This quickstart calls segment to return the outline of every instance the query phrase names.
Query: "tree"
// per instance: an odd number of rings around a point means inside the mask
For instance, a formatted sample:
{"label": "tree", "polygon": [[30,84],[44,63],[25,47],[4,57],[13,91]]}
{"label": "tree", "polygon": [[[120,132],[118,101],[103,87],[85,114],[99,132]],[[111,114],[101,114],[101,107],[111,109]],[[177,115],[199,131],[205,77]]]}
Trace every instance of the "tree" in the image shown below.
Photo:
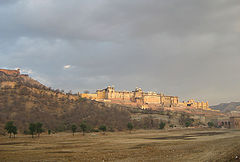
{"label": "tree", "polygon": [[131,134],[131,130],[133,129],[133,124],[129,122],[127,125],[128,129],[130,132]]}
{"label": "tree", "polygon": [[71,128],[72,129],[73,137],[75,132],[76,132],[77,127],[74,123]]}
{"label": "tree", "polygon": [[17,128],[18,127],[14,126],[13,122],[14,123],[13,121],[10,121],[5,124],[5,128],[10,135],[9,137],[11,138],[12,132],[14,135],[14,137],[16,133],[17,135]]}
{"label": "tree", "polygon": [[49,128],[48,132],[49,136],[51,134],[51,130]]}
{"label": "tree", "polygon": [[193,126],[194,119],[190,118],[187,118],[185,124],[186,127]]}
{"label": "tree", "polygon": [[14,139],[15,137],[15,136],[17,133],[17,127],[15,126],[13,126],[13,132],[12,132],[14,135]]}
{"label": "tree", "polygon": [[207,123],[210,128],[211,128],[215,125],[214,124],[213,122],[209,122]]}
{"label": "tree", "polygon": [[34,134],[36,131],[36,124],[34,123],[30,123],[29,125],[29,129],[32,136],[32,138],[34,138]]}
{"label": "tree", "polygon": [[165,123],[161,121],[159,125],[159,129],[164,129],[164,128],[166,124]]}
{"label": "tree", "polygon": [[38,138],[43,131],[42,126],[43,124],[39,122],[35,124],[36,128],[36,133],[38,134]]}
{"label": "tree", "polygon": [[183,124],[184,126],[186,122],[189,117],[189,115],[185,113],[181,113],[181,115],[179,119],[179,124],[183,126]]}
{"label": "tree", "polygon": [[103,133],[104,135],[105,133],[105,132],[107,129],[105,125],[101,125],[99,128],[99,131],[100,129]]}
{"label": "tree", "polygon": [[174,124],[170,124],[169,127],[173,128],[174,126]]}
{"label": "tree", "polygon": [[81,130],[82,130],[83,135],[84,137],[84,133],[87,129],[87,124],[84,122],[83,121],[80,125]]}

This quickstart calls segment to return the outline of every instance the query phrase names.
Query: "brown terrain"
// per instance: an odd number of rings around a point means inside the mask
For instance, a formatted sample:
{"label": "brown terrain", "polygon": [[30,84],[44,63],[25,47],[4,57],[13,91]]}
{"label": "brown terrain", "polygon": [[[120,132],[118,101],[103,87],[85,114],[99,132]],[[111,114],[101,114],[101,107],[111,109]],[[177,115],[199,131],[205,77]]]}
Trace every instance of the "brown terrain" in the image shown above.
{"label": "brown terrain", "polygon": [[154,130],[138,130],[131,133],[127,132],[116,132],[103,134],[101,133],[89,133],[84,136],[80,133],[76,133],[73,137],[71,133],[60,133],[49,135],[41,135],[40,138],[36,138],[32,139],[31,136],[19,135],[14,139],[10,139],[6,136],[0,138],[0,153],[1,161],[125,161],[164,161],[162,162],[172,161],[239,161],[240,153],[240,130],[219,129],[217,130],[211,129],[192,129],[176,130],[171,130],[166,131]]}
{"label": "brown terrain", "polygon": [[[18,74],[15,70],[16,76],[0,70],[0,161],[165,161],[239,161],[240,139],[240,131],[228,129],[213,129],[207,128],[209,121],[213,122],[215,126],[218,122],[217,118],[226,118],[225,114],[213,111],[193,110],[189,109],[181,110],[162,109],[156,110],[143,109],[114,103],[108,103],[93,101],[82,98],[78,94],[66,93],[60,90],[54,90],[42,84],[26,75]],[[28,127],[31,122],[42,122],[45,133],[38,138],[30,138]],[[9,121],[13,121],[19,130],[16,138],[8,138],[4,125]],[[77,125],[77,131],[80,131],[79,124],[86,121],[88,128],[87,133],[84,137],[81,133],[76,133],[74,137],[70,132],[72,123]],[[106,125],[108,131],[105,135],[97,131],[100,125]],[[126,131],[128,122],[131,122],[136,130],[131,133]],[[166,124],[165,130],[159,130],[159,124],[163,122]],[[49,129],[56,134],[49,135],[45,134]],[[187,126],[186,127],[186,123],[191,123]]]}

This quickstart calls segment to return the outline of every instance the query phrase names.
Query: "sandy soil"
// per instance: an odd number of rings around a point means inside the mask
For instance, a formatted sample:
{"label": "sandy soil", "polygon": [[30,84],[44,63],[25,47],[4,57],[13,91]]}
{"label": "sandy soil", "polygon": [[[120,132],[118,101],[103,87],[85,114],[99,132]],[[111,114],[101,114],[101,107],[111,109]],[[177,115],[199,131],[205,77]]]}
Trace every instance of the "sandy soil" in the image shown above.
{"label": "sandy soil", "polygon": [[80,133],[78,133],[73,137],[71,133],[61,133],[50,135],[43,134],[40,138],[35,138],[33,139],[29,136],[23,135],[19,135],[14,139],[10,139],[5,136],[0,136],[0,161],[125,161],[164,161],[162,162],[172,161],[240,161],[240,130],[217,129],[219,130],[203,129],[194,130],[188,129],[183,130],[172,130],[168,131],[156,130],[142,130],[134,131],[130,134],[129,132],[121,132],[107,133],[104,135],[100,133],[89,133],[84,136]]}

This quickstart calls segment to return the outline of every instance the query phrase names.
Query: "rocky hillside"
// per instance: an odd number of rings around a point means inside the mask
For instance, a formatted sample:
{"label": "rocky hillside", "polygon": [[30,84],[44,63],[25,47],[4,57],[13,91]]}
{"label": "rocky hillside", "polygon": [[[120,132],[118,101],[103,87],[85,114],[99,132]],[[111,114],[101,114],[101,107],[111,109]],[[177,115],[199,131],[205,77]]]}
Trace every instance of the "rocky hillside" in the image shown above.
{"label": "rocky hillside", "polygon": [[0,128],[3,129],[4,125],[7,121],[14,121],[21,132],[28,129],[28,124],[31,122],[42,122],[45,128],[46,129],[50,129],[60,131],[68,130],[73,123],[78,124],[85,121],[93,128],[97,127],[100,125],[104,124],[115,129],[121,129],[125,128],[127,124],[130,120],[130,114],[125,109],[118,105],[107,106],[103,103],[96,102],[89,100],[83,99],[76,95],[70,94],[66,94],[57,90],[53,90],[32,79],[28,76],[24,75],[14,76],[10,76],[0,72]]}
{"label": "rocky hillside", "polygon": [[[15,84],[24,85],[30,87],[46,88],[47,87],[43,85],[37,81],[31,78],[27,75],[22,74],[17,76],[12,75],[8,75],[3,72],[0,71],[0,83],[2,84],[6,83],[11,83],[11,82]],[[10,84],[9,84],[9,86],[13,86]]]}
{"label": "rocky hillside", "polygon": [[213,106],[209,107],[215,110],[220,110],[222,112],[238,111],[240,111],[240,102],[233,102],[229,103],[222,103],[218,105]]}

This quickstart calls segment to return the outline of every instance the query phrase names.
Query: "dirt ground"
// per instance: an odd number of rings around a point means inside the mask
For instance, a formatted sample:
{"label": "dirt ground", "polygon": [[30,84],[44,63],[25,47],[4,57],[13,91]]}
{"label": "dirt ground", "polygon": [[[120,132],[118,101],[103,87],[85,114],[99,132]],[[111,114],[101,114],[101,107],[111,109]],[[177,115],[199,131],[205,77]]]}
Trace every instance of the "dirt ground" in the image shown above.
{"label": "dirt ground", "polygon": [[5,136],[0,136],[0,161],[81,161],[125,161],[129,162],[136,161],[161,161],[165,162],[170,161],[227,161],[240,161],[240,130],[236,130],[220,129],[216,130],[206,129],[186,129],[184,130],[140,130],[134,131],[130,134],[129,132],[117,132],[111,133],[107,132],[104,136],[102,133],[87,133],[84,137],[81,133],[77,133],[73,137],[71,133],[61,133],[49,135],[42,134],[40,138],[36,138],[32,139],[31,136],[19,135],[14,139],[10,139]]}

